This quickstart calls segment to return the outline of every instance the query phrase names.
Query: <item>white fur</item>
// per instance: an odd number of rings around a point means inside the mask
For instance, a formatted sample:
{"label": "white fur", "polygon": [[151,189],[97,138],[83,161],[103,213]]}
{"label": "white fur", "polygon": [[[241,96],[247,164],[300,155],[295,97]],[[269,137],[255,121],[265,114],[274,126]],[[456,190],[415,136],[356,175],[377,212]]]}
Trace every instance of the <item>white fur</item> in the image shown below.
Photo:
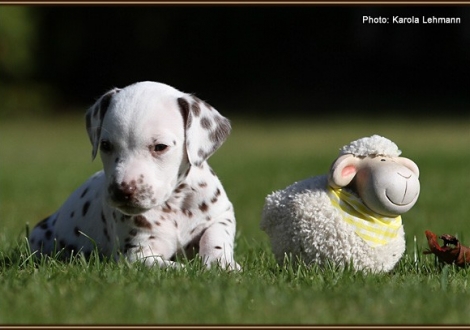
{"label": "white fur", "polygon": [[32,232],[29,238],[31,249],[48,255],[62,250],[65,255],[82,252],[88,255],[96,245],[101,255],[117,258],[121,253],[130,261],[140,260],[148,265],[177,266],[173,261],[177,254],[192,253],[193,247],[198,247],[199,254],[209,268],[214,262],[229,269],[240,269],[233,257],[234,240],[236,223],[232,206],[220,182],[205,160],[223,143],[230,130],[229,122],[208,104],[191,95],[179,91],[167,85],[153,82],[140,82],[121,89],[114,89],[103,95],[87,112],[87,129],[93,148],[93,157],[100,151],[103,169],[94,175],[73,193],[58,211],[38,224]]}

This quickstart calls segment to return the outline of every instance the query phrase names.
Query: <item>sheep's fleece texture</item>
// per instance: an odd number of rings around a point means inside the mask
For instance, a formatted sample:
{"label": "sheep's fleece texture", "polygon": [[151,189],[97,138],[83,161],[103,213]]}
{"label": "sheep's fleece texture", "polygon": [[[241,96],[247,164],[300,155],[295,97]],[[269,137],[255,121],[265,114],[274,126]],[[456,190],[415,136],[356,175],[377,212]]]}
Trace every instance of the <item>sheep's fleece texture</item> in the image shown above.
{"label": "sheep's fleece texture", "polygon": [[[405,243],[403,226],[399,229],[398,236],[389,243],[378,247],[372,247],[354,233],[354,227],[344,221],[338,210],[332,206],[327,191],[328,183],[327,174],[307,179],[293,184],[282,190],[274,192],[266,197],[265,204],[262,214],[261,229],[265,231],[270,238],[272,249],[278,263],[282,264],[286,256],[292,257],[291,261],[295,263],[298,256],[306,264],[316,263],[321,266],[325,265],[328,259],[336,265],[344,266],[352,263],[355,270],[361,270],[373,272],[387,272],[391,270],[403,255],[405,248]],[[340,154],[351,153],[366,157],[368,149],[369,154],[378,154],[396,157],[401,153],[393,142],[379,136],[373,136],[369,138],[359,139],[340,149]]]}
{"label": "sheep's fleece texture", "polygon": [[352,142],[346,145],[340,149],[340,155],[351,154],[357,157],[363,157],[381,155],[389,157],[396,157],[400,156],[401,152],[396,144],[388,139],[382,136],[378,135],[373,135],[370,137],[365,137]]}

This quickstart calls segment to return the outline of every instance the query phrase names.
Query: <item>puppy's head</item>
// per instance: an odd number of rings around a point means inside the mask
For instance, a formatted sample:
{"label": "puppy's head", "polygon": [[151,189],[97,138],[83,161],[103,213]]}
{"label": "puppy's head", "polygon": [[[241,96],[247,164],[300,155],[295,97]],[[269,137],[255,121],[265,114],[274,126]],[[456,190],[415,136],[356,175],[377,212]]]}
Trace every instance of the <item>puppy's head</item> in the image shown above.
{"label": "puppy's head", "polygon": [[140,82],[121,89],[113,89],[104,94],[86,113],[86,127],[92,146],[92,157],[95,158],[99,150],[107,181],[106,197],[109,204],[127,214],[139,214],[164,203],[189,172],[190,166],[199,166],[216,151],[229,135],[231,129],[229,121],[208,104],[191,95],[179,91],[167,85],[154,82]]}

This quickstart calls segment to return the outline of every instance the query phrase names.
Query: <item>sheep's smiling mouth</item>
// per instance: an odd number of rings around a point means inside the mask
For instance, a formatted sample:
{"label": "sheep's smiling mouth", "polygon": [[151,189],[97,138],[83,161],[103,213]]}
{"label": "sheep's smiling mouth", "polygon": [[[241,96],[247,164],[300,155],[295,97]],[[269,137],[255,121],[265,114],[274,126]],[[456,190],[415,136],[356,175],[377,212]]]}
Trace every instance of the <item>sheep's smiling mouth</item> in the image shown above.
{"label": "sheep's smiling mouth", "polygon": [[411,204],[409,203],[400,203],[394,202],[388,195],[386,191],[385,194],[385,195],[388,200],[393,204],[399,206],[405,206]]}
{"label": "sheep's smiling mouth", "polygon": [[406,189],[405,192],[403,195],[403,199],[401,203],[400,203],[393,201],[393,199],[388,196],[386,189],[385,191],[385,196],[390,202],[391,203],[397,206],[406,206],[412,204],[413,204],[416,199],[416,193],[415,195],[409,202],[405,203],[403,201],[406,197]]}
{"label": "sheep's smiling mouth", "polygon": [[[387,193],[387,189],[385,189],[385,195],[388,200],[393,204],[399,206],[405,206],[410,204],[413,200],[413,199],[409,202],[408,203],[404,203],[404,201],[407,196],[408,186],[408,182],[406,182],[405,185],[405,189],[403,194],[401,203],[396,202],[391,199]],[[403,174],[398,173],[400,176],[405,177],[405,176],[401,175]]]}

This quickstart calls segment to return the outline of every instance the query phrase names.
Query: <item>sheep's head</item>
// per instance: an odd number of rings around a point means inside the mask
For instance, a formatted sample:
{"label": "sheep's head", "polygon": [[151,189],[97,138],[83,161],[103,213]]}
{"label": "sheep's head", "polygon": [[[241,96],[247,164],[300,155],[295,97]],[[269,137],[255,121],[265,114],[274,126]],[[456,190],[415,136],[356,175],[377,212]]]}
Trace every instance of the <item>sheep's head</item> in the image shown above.
{"label": "sheep's head", "polygon": [[419,170],[416,164],[408,158],[399,157],[401,152],[392,141],[379,136],[374,136],[357,140],[342,148],[340,155],[332,165],[329,174],[329,185],[334,188],[342,188],[347,186],[356,192],[368,208],[377,213],[391,217],[400,215],[410,210],[417,201],[420,191]]}

